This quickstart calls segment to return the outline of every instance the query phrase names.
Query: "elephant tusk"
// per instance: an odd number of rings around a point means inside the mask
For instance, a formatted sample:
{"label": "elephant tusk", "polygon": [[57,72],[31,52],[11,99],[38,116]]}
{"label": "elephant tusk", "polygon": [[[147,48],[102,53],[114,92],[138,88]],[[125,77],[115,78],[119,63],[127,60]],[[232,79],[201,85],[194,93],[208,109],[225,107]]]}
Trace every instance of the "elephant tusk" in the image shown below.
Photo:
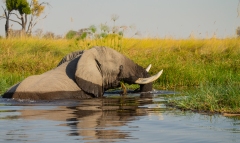
{"label": "elephant tusk", "polygon": [[155,75],[148,78],[140,78],[135,81],[135,83],[140,84],[147,84],[154,81],[160,77],[163,71],[162,69],[160,72],[159,72]]}
{"label": "elephant tusk", "polygon": [[150,64],[146,69],[147,72],[149,72],[149,70],[150,70],[152,65]]}

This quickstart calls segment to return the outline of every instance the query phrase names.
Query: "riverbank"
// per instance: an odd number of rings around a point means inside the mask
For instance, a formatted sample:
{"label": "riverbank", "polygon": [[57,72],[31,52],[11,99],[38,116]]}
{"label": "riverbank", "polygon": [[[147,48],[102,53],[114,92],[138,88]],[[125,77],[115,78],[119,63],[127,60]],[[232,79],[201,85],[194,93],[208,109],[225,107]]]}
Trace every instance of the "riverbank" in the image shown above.
{"label": "riverbank", "polygon": [[37,39],[33,38],[19,39],[0,39],[0,94],[12,85],[22,80],[28,76],[36,74],[40,74],[55,67],[64,55],[73,51],[87,49],[95,45],[103,46],[107,46],[117,50],[131,59],[135,62],[144,67],[153,64],[149,74],[153,74],[164,68],[164,73],[158,80],[154,82],[154,88],[159,89],[174,89],[180,91],[184,97],[171,102],[177,107],[187,109],[204,110],[214,112],[219,112],[240,113],[240,107],[240,39],[233,38],[229,39],[208,39],[204,40],[190,39],[185,40],[163,39],[139,39],[115,37],[111,36],[103,39],[91,40],[72,40],[60,39],[56,40],[50,39]]}

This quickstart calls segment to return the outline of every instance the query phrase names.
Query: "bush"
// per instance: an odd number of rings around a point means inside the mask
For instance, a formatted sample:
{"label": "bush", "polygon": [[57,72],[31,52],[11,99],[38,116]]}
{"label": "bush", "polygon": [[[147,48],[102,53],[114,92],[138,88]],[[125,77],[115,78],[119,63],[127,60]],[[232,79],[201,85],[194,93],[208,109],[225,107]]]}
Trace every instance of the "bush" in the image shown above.
{"label": "bush", "polygon": [[72,39],[76,36],[77,32],[76,31],[70,30],[66,35],[66,39]]}

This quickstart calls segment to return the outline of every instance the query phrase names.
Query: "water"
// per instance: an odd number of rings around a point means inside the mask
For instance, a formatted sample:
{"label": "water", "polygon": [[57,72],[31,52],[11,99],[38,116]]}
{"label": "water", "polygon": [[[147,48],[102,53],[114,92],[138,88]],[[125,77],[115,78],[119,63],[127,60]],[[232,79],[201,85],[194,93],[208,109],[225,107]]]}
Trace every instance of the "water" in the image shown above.
{"label": "water", "polygon": [[[131,94],[126,97],[121,97],[110,92],[106,94],[107,98],[103,99],[79,100],[32,101],[0,99],[0,142],[59,142],[133,142],[159,142],[172,142],[209,142],[239,142],[240,138],[240,117],[225,117],[221,115],[207,115],[190,112],[185,112],[165,106],[166,100],[164,95],[158,96],[155,94],[153,98],[139,96],[138,94]],[[158,94],[171,94],[171,92],[160,92],[159,90]]]}

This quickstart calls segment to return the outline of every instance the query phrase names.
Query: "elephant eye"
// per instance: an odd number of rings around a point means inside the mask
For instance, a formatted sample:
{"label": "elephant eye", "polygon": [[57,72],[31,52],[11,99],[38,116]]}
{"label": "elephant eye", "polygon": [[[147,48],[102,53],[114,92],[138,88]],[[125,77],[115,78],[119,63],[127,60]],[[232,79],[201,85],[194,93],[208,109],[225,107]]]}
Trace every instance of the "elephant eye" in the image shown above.
{"label": "elephant eye", "polygon": [[123,75],[122,76],[123,72],[123,65],[120,65],[119,68],[118,78],[121,78]]}

